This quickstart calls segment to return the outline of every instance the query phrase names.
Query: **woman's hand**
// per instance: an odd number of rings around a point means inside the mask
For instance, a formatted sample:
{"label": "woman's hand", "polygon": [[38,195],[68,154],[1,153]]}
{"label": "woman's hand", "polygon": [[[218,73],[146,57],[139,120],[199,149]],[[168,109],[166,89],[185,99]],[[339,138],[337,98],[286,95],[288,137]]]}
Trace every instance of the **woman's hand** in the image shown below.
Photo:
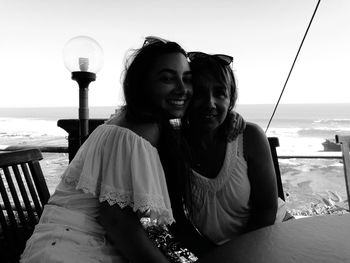
{"label": "woman's hand", "polygon": [[246,122],[240,114],[234,111],[230,111],[232,112],[229,112],[227,118],[229,118],[228,123],[230,126],[228,130],[228,137],[229,141],[230,141],[234,140],[237,136],[245,130],[246,126]]}
{"label": "woman's hand", "polygon": [[101,204],[99,221],[106,231],[108,237],[112,242],[116,249],[121,252],[123,256],[127,258],[130,262],[155,263],[170,263],[161,252],[152,242],[143,228],[137,215],[130,207],[120,208],[117,204],[110,206],[106,201]]}

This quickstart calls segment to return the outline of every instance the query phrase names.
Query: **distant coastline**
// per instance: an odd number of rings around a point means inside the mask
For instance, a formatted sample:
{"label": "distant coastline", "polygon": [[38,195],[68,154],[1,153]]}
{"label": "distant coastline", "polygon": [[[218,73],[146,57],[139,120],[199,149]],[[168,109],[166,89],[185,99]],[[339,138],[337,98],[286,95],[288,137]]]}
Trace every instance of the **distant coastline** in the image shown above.
{"label": "distant coastline", "polygon": [[[299,154],[324,151],[323,143],[327,140],[332,140],[336,134],[350,134],[350,103],[330,103],[326,104],[316,103],[311,104],[282,104],[278,106],[276,113],[266,134],[268,136],[272,136],[279,137],[280,143],[278,150],[280,154],[287,154],[294,153]],[[22,108],[18,107],[10,108],[0,108],[0,141],[7,142],[11,142],[23,140],[47,141],[56,136],[62,136],[62,129],[57,127],[57,121],[61,119],[78,119],[78,107],[28,107]],[[241,114],[246,121],[250,121],[255,123],[265,130],[275,106],[274,104],[238,104],[235,110]],[[91,106],[89,112],[90,118],[109,118],[119,106]]]}
{"label": "distant coastline", "polygon": [[[10,107],[2,108],[0,106],[0,117],[17,118],[26,118],[37,119],[52,120],[63,119],[78,118],[78,107],[20,107],[8,108]],[[117,106],[103,106],[99,107],[89,107],[89,114],[90,118],[108,118],[112,114],[113,114]]]}
{"label": "distant coastline", "polygon": [[[287,104],[280,104],[278,107],[274,118],[287,120],[300,119],[312,119],[323,116],[324,117],[329,117],[339,119],[341,118],[350,119],[350,103],[306,103],[296,104],[289,103]],[[51,119],[58,116],[59,113],[60,118],[76,118],[78,115],[78,106],[59,107],[53,106],[48,106],[46,107],[0,107],[0,117],[38,118]],[[243,104],[237,103],[236,108],[234,108],[246,118],[259,119],[269,119],[276,104]],[[120,104],[115,106],[90,106],[90,118],[103,118],[114,113],[115,109],[119,108]]]}

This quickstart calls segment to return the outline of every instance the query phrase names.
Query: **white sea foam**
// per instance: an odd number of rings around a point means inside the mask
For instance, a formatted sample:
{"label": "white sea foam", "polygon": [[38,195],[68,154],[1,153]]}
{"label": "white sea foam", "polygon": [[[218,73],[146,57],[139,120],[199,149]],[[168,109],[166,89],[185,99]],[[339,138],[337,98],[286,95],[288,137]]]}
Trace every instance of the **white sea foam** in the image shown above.
{"label": "white sea foam", "polygon": [[[323,147],[322,143],[327,139],[334,139],[335,134],[350,133],[350,119],[341,117],[329,118],[329,112],[331,111],[321,107],[324,113],[320,112],[314,117],[306,116],[304,112],[301,113],[295,112],[295,116],[288,111],[285,116],[281,115],[272,122],[267,134],[270,137],[278,137],[281,145],[278,149],[278,154],[308,154],[323,151]],[[13,141],[39,140],[41,139],[46,140],[58,138],[64,138],[68,135],[65,131],[57,126],[57,121],[62,113],[62,109],[46,111],[44,108],[30,113],[37,118],[31,118],[27,116],[21,118],[20,113],[24,114],[27,111],[21,111],[17,110],[14,118],[10,117],[0,117],[0,144],[6,144]],[[241,112],[242,116],[248,115],[252,122],[256,122],[262,126],[267,122],[267,117],[265,114],[265,119],[262,118],[263,112],[258,110],[259,106],[255,105],[251,105],[248,112]],[[105,113],[101,111],[100,115],[109,115],[110,109],[108,108]],[[46,112],[50,112],[50,116],[42,115]],[[322,114],[326,115],[323,119]],[[296,105],[293,109],[298,108]],[[258,120],[255,116],[259,116]]]}
{"label": "white sea foam", "polygon": [[321,119],[313,121],[316,123],[341,123],[339,122],[350,124],[350,119],[348,118],[337,118],[333,119]]}
{"label": "white sea foam", "polygon": [[51,136],[65,136],[68,134],[62,129],[57,126],[56,121],[24,118],[0,118],[0,136],[2,137],[6,136],[11,137],[30,137]]}
{"label": "white sea foam", "polygon": [[300,154],[305,153],[303,154],[315,153],[323,150],[322,142],[324,142],[324,137],[314,136],[316,135],[305,136],[301,136],[300,133],[303,129],[299,127],[279,128],[274,128],[272,127],[267,134],[268,137],[278,137],[279,139],[280,147],[277,148],[278,153],[283,155],[288,154]]}

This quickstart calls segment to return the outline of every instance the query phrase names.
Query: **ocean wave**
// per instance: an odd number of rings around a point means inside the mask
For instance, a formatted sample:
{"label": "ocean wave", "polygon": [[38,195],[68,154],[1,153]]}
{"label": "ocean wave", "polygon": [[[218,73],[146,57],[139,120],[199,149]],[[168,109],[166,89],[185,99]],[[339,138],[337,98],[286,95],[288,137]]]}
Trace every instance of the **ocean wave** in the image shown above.
{"label": "ocean wave", "polygon": [[325,127],[321,128],[309,128],[301,129],[297,132],[299,136],[315,137],[330,138],[328,137],[334,138],[335,134],[341,134],[346,132],[346,130],[345,129],[333,128],[328,128]]}
{"label": "ocean wave", "polygon": [[269,136],[282,136],[280,135],[287,136],[292,136],[294,137],[302,128],[293,127],[279,128],[274,128],[272,127],[267,133],[266,135]]}
{"label": "ocean wave", "polygon": [[13,137],[20,136],[26,137],[55,136],[65,136],[68,134],[64,130],[58,127],[56,121],[45,120],[35,119],[10,118],[9,118],[0,118],[1,124],[1,136]]}
{"label": "ocean wave", "polygon": [[346,118],[341,118],[343,119],[325,119],[315,120],[314,123],[318,123],[335,124],[350,124],[350,119]]}

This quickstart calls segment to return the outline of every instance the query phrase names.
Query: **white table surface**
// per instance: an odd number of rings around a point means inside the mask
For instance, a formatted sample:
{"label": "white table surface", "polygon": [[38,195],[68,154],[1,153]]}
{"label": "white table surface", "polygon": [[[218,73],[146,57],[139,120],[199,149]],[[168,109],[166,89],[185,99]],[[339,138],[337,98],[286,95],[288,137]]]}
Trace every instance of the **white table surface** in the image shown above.
{"label": "white table surface", "polygon": [[277,262],[290,263],[326,263],[350,262],[350,214],[345,215],[337,215],[317,216],[306,218],[292,220],[280,223],[245,234],[215,250],[210,256],[206,258],[203,262],[211,262],[218,263],[227,262],[238,263],[242,262],[247,263],[252,262],[257,263],[264,262],[273,263]]}

